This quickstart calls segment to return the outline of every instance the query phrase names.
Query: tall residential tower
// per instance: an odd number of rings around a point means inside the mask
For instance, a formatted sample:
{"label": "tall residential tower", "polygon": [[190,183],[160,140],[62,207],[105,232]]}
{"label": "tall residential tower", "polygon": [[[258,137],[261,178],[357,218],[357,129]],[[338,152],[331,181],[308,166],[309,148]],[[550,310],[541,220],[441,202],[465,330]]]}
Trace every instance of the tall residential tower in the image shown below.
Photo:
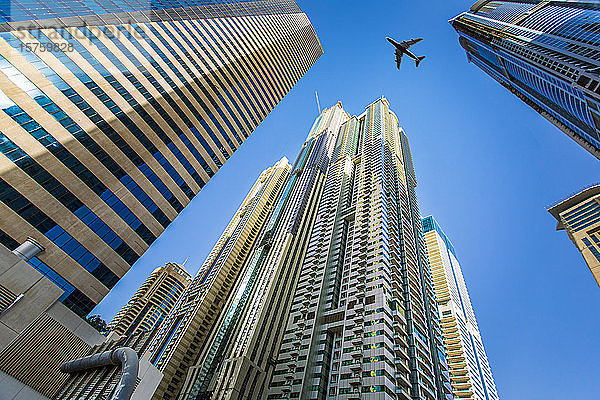
{"label": "tall residential tower", "polygon": [[347,119],[335,134],[335,145],[328,167],[323,190],[293,296],[280,347],[273,358],[268,399],[404,399],[443,400],[452,398],[430,273],[427,262],[415,192],[416,181],[408,141],[386,99],[381,98],[368,106],[363,114]]}
{"label": "tall residential tower", "polygon": [[447,360],[453,392],[455,399],[484,400],[495,400],[499,399],[486,353],[459,262],[456,255],[454,247],[433,217],[429,216],[422,221],[426,246],[436,299],[441,321]]}
{"label": "tall residential tower", "polygon": [[103,0],[63,1],[53,4],[40,0],[11,0],[0,12],[0,243],[12,250],[31,236],[47,250],[28,262],[65,291],[59,300],[80,315],[85,315],[99,302],[210,179],[323,52],[309,20],[293,0],[197,0],[112,2]]}
{"label": "tall residential tower", "polygon": [[461,46],[465,49],[468,59],[572,138],[600,160],[600,29],[600,2],[592,0],[510,0],[506,1],[479,0],[469,10],[450,21],[458,33]]}
{"label": "tall residential tower", "polygon": [[251,250],[257,241],[262,228],[266,222],[288,178],[291,168],[286,158],[276,164],[262,173],[230,222],[192,282],[165,321],[150,349],[151,355],[150,360],[163,372],[164,377],[154,396],[157,399],[175,399],[180,391],[190,367],[194,366],[199,355],[209,341],[208,337],[229,301],[230,293],[247,261]]}
{"label": "tall residential tower", "polygon": [[191,277],[184,267],[175,263],[169,263],[154,270],[148,277],[130,300],[115,316],[108,326],[108,330],[122,336],[130,336],[145,331],[151,332],[158,328],[180,297],[191,281]]}
{"label": "tall residential tower", "polygon": [[[216,299],[201,300],[213,283],[202,284],[199,298],[188,289],[190,300],[177,306],[169,318],[174,322],[162,327],[164,342],[158,342],[152,356],[160,369],[174,378],[164,383],[167,389],[156,394],[155,399],[199,400],[298,399],[367,399],[446,400],[452,397],[432,283],[428,267],[415,191],[416,183],[408,141],[386,99],[382,98],[369,105],[361,116],[350,117],[339,103],[321,113],[311,129],[278,200],[250,252],[240,259],[241,270],[234,284],[219,291]],[[198,306],[205,301],[208,317],[199,318],[204,323],[183,327],[190,320],[185,311],[188,303]],[[205,265],[213,265],[210,256]]]}

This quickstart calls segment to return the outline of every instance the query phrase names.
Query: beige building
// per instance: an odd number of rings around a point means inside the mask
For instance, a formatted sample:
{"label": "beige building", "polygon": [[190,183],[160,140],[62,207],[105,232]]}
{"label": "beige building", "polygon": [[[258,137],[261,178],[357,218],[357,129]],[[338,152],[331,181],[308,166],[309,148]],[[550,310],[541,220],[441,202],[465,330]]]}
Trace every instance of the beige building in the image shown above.
{"label": "beige building", "polygon": [[52,398],[68,377],[59,370],[61,364],[72,359],[81,357],[106,339],[76,314],[58,301],[63,291],[21,258],[0,244],[0,398],[9,400],[16,399],[41,400]]}
{"label": "beige building", "polygon": [[571,196],[548,209],[548,211],[558,220],[557,230],[566,230],[569,237],[582,254],[592,273],[599,286],[600,284],[600,184],[595,184]]}
{"label": "beige building", "polygon": [[150,349],[151,355],[150,360],[165,375],[153,399],[174,399],[178,396],[183,397],[181,392],[184,385],[201,365],[196,364],[198,356],[208,351],[209,335],[214,333],[215,322],[228,318],[221,313],[225,306],[232,301],[231,294],[234,285],[241,285],[239,275],[245,268],[253,247],[257,242],[259,235],[287,182],[291,168],[286,157],[262,173],[238,209],[191,284],[182,296],[161,327]]}
{"label": "beige building", "polygon": [[174,263],[167,263],[166,265],[158,268],[153,271],[126,305],[121,309],[108,326],[108,330],[122,336],[128,336],[138,334],[142,331],[151,332],[158,328],[168,314],[191,281],[191,276],[181,265]]}
{"label": "beige building", "polygon": [[[349,116],[338,103],[334,108],[344,117],[314,131],[323,134],[329,145],[322,177],[324,185],[308,188],[318,199],[314,214],[308,214],[303,224],[312,226],[294,239],[304,243],[303,256],[295,263],[276,264],[277,253],[273,253],[263,268],[275,268],[275,279],[260,281],[253,303],[263,303],[257,323],[243,321],[252,328],[240,334],[244,344],[232,344],[233,349],[221,376],[231,376],[233,367],[238,368],[235,384],[218,382],[214,399],[255,399],[417,400],[452,400],[444,359],[439,357],[443,348],[426,260],[416,195],[417,184],[408,138],[386,98],[380,98],[367,105],[360,115]],[[289,288],[287,296],[274,297],[280,291],[279,274],[289,277],[286,283]],[[278,239],[286,244],[286,231],[284,226]],[[262,388],[259,381],[266,374],[267,387]],[[324,114],[314,124],[327,124]],[[272,296],[262,300],[261,290]],[[276,312],[286,307],[283,318]],[[263,356],[261,349],[269,349]]]}
{"label": "beige building", "polygon": [[498,400],[499,398],[487,356],[463,275],[454,247],[446,235],[433,217],[429,216],[422,220],[423,229],[428,259],[444,342],[446,362],[448,366],[454,399],[469,400]]}
{"label": "beige building", "polygon": [[0,242],[11,251],[31,235],[47,250],[28,263],[65,291],[59,301],[81,316],[87,315],[122,277],[321,55],[323,50],[309,20],[293,0],[149,2],[127,1],[62,2],[56,7],[48,7],[46,0],[11,0],[11,16],[0,15]]}

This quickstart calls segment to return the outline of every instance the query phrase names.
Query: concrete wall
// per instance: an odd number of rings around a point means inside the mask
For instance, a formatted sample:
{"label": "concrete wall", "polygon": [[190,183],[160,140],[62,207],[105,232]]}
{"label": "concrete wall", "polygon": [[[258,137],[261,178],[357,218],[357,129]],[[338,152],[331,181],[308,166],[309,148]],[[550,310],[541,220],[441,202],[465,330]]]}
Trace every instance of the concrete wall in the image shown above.
{"label": "concrete wall", "polygon": [[61,289],[28,264],[0,244],[0,288],[3,294],[17,300],[0,312],[0,369],[3,373],[0,377],[0,400],[11,399],[37,399],[38,394],[50,398],[66,380],[67,376],[59,371],[60,364],[78,358],[88,353],[93,346],[104,341],[105,337],[101,335],[85,321],[56,300],[64,293]]}

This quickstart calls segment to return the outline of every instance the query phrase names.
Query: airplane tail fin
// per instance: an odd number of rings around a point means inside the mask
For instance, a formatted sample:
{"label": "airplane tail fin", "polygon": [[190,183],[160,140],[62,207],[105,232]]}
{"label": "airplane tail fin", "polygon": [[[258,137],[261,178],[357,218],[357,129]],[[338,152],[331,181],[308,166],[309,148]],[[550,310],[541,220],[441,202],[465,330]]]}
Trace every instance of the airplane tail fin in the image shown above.
{"label": "airplane tail fin", "polygon": [[414,61],[416,62],[416,67],[418,67],[420,63],[426,56],[419,56],[421,57],[416,57],[418,58]]}

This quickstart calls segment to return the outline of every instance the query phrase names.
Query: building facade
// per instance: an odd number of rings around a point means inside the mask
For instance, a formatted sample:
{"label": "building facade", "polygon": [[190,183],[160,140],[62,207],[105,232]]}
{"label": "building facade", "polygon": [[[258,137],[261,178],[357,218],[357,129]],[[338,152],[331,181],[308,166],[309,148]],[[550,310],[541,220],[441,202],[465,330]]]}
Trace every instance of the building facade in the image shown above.
{"label": "building facade", "polygon": [[[339,103],[321,113],[313,125],[274,207],[249,252],[240,261],[241,268],[236,281],[204,306],[215,318],[204,317],[194,327],[182,328],[192,314],[178,313],[203,298],[193,293],[194,282],[169,317],[171,324],[164,324],[150,358],[164,374],[175,378],[160,385],[168,389],[156,392],[154,399],[304,399],[402,399],[445,400],[453,398],[415,193],[416,183],[408,141],[387,101],[382,98],[367,107],[363,115],[351,117]],[[220,253],[221,239],[202,268],[208,272],[214,261],[213,253]],[[210,285],[200,286],[206,294]]]}
{"label": "building facade", "polygon": [[288,179],[291,167],[285,157],[272,167],[264,171],[256,182],[216,244],[191,284],[180,299],[162,326],[150,349],[151,354],[150,359],[165,376],[153,397],[157,399],[174,399],[180,392],[189,370],[194,364],[208,341],[208,337],[227,303],[232,289],[247,261],[252,248],[257,241],[262,228],[275,205]]}
{"label": "building facade", "polygon": [[327,167],[331,159],[340,125],[350,117],[343,109],[340,102],[332,107],[323,111],[314,123],[292,169],[290,178],[279,202],[262,232],[260,242],[252,254],[242,279],[238,285],[221,323],[215,329],[214,334],[194,368],[190,372],[181,399],[266,399],[268,385],[274,370],[277,352],[284,335],[287,319],[292,306],[293,295],[304,259],[316,213],[324,191]]}
{"label": "building facade", "polygon": [[327,171],[325,185],[295,289],[281,344],[274,358],[268,399],[298,398],[303,399],[452,399],[431,279],[428,268],[415,192],[416,181],[408,141],[387,101],[383,98],[366,107],[364,114],[347,119],[334,134],[335,145]]}
{"label": "building facade", "polygon": [[154,270],[141,286],[131,299],[115,316],[108,326],[108,330],[122,336],[128,336],[135,335],[143,331],[151,332],[158,328],[190,283],[191,276],[184,267],[175,263],[169,263]]}
{"label": "building facade", "polygon": [[0,243],[12,250],[31,236],[47,250],[28,262],[65,291],[60,300],[79,315],[86,315],[110,290],[318,58],[323,51],[309,20],[293,0],[230,1],[190,0],[115,3],[106,1],[62,2],[56,5],[43,1],[12,0],[0,12]]}
{"label": "building facade", "polygon": [[[58,300],[63,293],[60,288],[26,262],[35,252],[22,251],[23,246],[12,252],[0,244],[0,397],[4,400],[46,400],[51,399],[67,379],[66,375],[60,372],[61,364],[84,355],[97,345],[103,342],[106,338]],[[42,247],[36,251],[43,251]]]}
{"label": "building facade", "polygon": [[592,273],[598,285],[600,286],[600,184],[595,184],[573,195],[551,207],[547,210],[558,220],[557,230],[566,230],[569,237],[582,254]]}
{"label": "building facade", "polygon": [[465,49],[468,59],[555,125],[596,157],[600,158],[600,36],[600,4],[593,0],[566,1],[558,0],[518,0],[502,1],[480,0],[468,11],[449,21],[458,33],[461,46]]}
{"label": "building facade", "polygon": [[499,398],[491,370],[460,265],[457,258],[454,247],[432,215],[422,220],[423,229],[427,252],[441,324],[454,399],[483,400],[498,400]]}

